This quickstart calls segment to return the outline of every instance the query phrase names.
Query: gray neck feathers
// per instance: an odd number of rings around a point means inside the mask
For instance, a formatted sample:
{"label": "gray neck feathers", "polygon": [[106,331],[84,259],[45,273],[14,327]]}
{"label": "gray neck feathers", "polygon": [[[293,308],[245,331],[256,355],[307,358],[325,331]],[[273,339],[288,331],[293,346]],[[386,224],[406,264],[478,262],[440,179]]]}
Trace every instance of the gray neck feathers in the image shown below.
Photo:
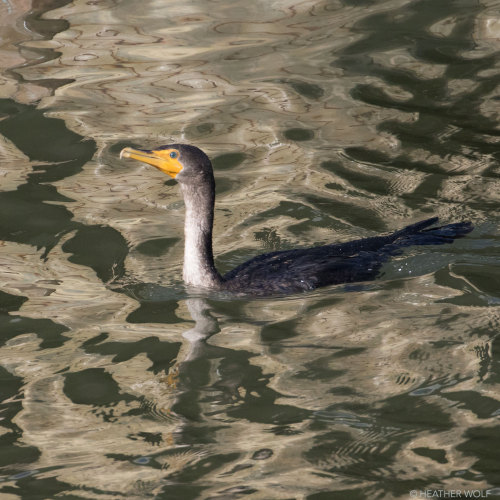
{"label": "gray neck feathers", "polygon": [[217,287],[221,283],[222,279],[216,269],[214,263],[212,247],[212,231],[214,215],[215,185],[213,178],[209,182],[203,181],[196,184],[181,184],[186,209],[185,222],[185,239],[183,277],[184,281],[187,285],[199,287]]}

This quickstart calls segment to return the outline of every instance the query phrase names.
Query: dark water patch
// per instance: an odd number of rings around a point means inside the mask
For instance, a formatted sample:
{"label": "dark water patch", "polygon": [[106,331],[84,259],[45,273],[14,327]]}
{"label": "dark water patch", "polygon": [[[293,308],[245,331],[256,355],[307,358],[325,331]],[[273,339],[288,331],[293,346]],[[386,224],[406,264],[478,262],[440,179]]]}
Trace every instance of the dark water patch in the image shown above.
{"label": "dark water patch", "polygon": [[203,138],[209,136],[215,132],[216,128],[216,124],[209,122],[203,122],[205,123],[193,124],[189,125],[186,129],[186,135],[193,141],[195,141]]}
{"label": "dark water patch", "polygon": [[[0,239],[32,245],[39,249],[46,248],[46,255],[60,240],[63,235],[78,228],[78,224],[72,221],[72,215],[70,211],[62,206],[49,203],[54,197],[53,189],[24,184],[18,187],[16,191],[8,191],[0,193]],[[49,200],[45,199],[48,195]]]}
{"label": "dark water patch", "polygon": [[[239,248],[235,250],[218,255],[215,259],[215,263],[216,267],[223,276],[228,272],[255,256],[263,252],[250,247],[248,248]],[[280,247],[276,250],[282,250],[287,248],[285,247]]]}
{"label": "dark water patch", "polygon": [[73,238],[64,243],[63,247],[63,251],[73,254],[67,259],[77,264],[88,266],[94,270],[99,278],[105,283],[115,279],[123,277],[125,273],[125,260],[128,254],[128,244],[121,234],[116,230],[108,226],[84,226],[80,228]]}
{"label": "dark water patch", "polygon": [[158,446],[164,441],[161,433],[154,433],[141,431],[140,433],[129,435],[128,437],[133,440],[142,440],[147,443],[151,444],[155,446]]}
{"label": "dark water patch", "polygon": [[335,430],[319,434],[308,451],[304,452],[304,458],[312,464],[325,464],[322,468],[325,472],[345,474],[349,476],[356,476],[362,469],[364,478],[373,481],[384,480],[384,487],[392,491],[396,489],[399,493],[401,480],[393,479],[391,486],[388,472],[395,462],[395,457],[405,439],[385,439],[381,435],[377,441],[372,440],[365,442],[358,440],[349,432],[339,430]]}
{"label": "dark water patch", "polygon": [[[59,480],[55,477],[40,477],[40,475],[30,475],[16,481],[16,486],[6,485],[0,488],[0,492],[18,496],[23,499],[37,499],[41,497],[40,492],[43,492],[43,498],[56,498],[60,497],[66,500],[83,500],[89,497],[86,495],[79,495],[74,493],[75,487],[74,485]],[[78,489],[91,494],[98,498],[101,495],[106,495],[117,496],[121,492],[110,490],[102,490],[98,488],[87,487],[86,485],[78,485]]]}
{"label": "dark water patch", "polygon": [[348,158],[362,163],[366,163],[372,165],[382,166],[386,165],[390,167],[392,159],[387,155],[380,151],[359,147],[351,147],[343,149],[345,154],[346,154]]}
{"label": "dark water patch", "polygon": [[22,304],[28,300],[26,297],[15,295],[10,294],[0,290],[0,314],[16,311],[22,306]]}
{"label": "dark water patch", "polygon": [[169,475],[169,481],[173,481],[177,483],[185,484],[189,484],[206,478],[206,476],[226,465],[236,460],[240,457],[238,453],[227,453],[223,454],[213,454],[209,457],[200,460],[194,464],[189,465],[181,470],[173,473]]}
{"label": "dark water patch", "polygon": [[[373,174],[373,175],[362,171],[358,165],[348,166],[340,162],[332,161],[322,162],[321,167],[330,172],[335,176],[343,179],[356,188],[375,194],[385,196],[390,194],[390,183],[385,179]],[[329,187],[328,183],[325,187]],[[334,187],[339,185],[334,184]]]}
{"label": "dark water patch", "polygon": [[350,356],[354,356],[362,353],[366,351],[366,347],[351,347],[349,348],[341,348],[336,352],[335,352],[331,355],[331,359],[337,359],[346,357]]}
{"label": "dark water patch", "polygon": [[36,319],[28,318],[17,315],[2,315],[0,317],[0,345],[5,344],[5,342],[23,334],[34,333],[41,339],[40,348],[42,349],[59,347],[67,341],[68,337],[62,334],[69,331],[68,328],[49,319]]}
{"label": "dark water patch", "polygon": [[122,392],[119,386],[110,374],[101,368],[90,368],[77,372],[73,372],[65,373],[64,392],[73,403],[94,406],[103,406],[108,407],[113,406],[122,401],[128,402],[137,398]]}
{"label": "dark water patch", "polygon": [[[349,489],[327,490],[318,493],[314,493],[306,497],[307,500],[343,500],[347,498],[354,500],[366,500],[367,496],[367,491],[363,488],[347,488]],[[352,3],[356,4],[359,3],[363,4],[372,2],[369,0],[343,0],[344,2],[349,4]],[[324,477],[328,477],[325,474]]]}
{"label": "dark water patch", "polygon": [[[33,160],[49,162],[29,177],[27,184],[20,185],[15,191],[5,191],[0,194],[0,239],[33,245],[38,249],[45,248],[44,257],[59,242],[62,236],[72,231],[76,231],[75,236],[63,246],[64,250],[73,253],[71,261],[91,267],[104,282],[124,274],[124,260],[128,252],[128,247],[122,236],[115,230],[107,226],[88,226],[72,221],[73,215],[69,209],[57,203],[71,202],[68,198],[60,195],[54,187],[46,184],[79,173],[85,163],[91,159],[96,149],[94,141],[83,141],[83,137],[67,129],[62,120],[44,117],[43,112],[32,106],[23,105],[4,98],[0,102],[0,111],[5,117],[0,123],[0,132],[13,142],[21,151]],[[26,129],[30,129],[30,134],[26,134]]]}
{"label": "dark water patch", "polygon": [[[281,217],[286,216],[299,221],[304,221],[297,224],[290,224],[287,229],[298,236],[302,236],[302,233],[315,226],[320,227],[344,228],[347,226],[335,218],[328,217],[328,213],[334,214],[333,205],[342,205],[343,208],[347,206],[355,211],[357,207],[353,207],[347,203],[312,195],[302,195],[306,203],[291,201],[280,201],[277,207],[271,208],[249,218],[242,224],[243,227],[260,224],[267,225],[269,221]],[[316,202],[325,204],[320,207],[316,208],[314,204]],[[347,218],[351,218],[352,214],[341,213]],[[303,227],[305,222],[307,222],[307,227]],[[335,215],[340,215],[336,212]],[[307,243],[302,246],[307,246]]]}
{"label": "dark water patch", "polygon": [[481,394],[476,391],[448,391],[442,395],[447,399],[458,403],[457,408],[464,409],[474,414],[478,418],[486,419],[490,418],[496,414],[500,414],[500,402],[493,398]]}
{"label": "dark water patch", "polygon": [[14,472],[16,467],[22,464],[27,464],[35,462],[40,456],[39,450],[33,446],[28,446],[22,443],[22,431],[13,421],[16,416],[23,408],[21,394],[23,386],[22,378],[13,375],[0,365],[0,409],[2,417],[2,425],[6,431],[0,437],[0,465],[3,469],[3,473]]}
{"label": "dark water patch", "polygon": [[71,0],[32,0],[32,9],[24,18],[27,28],[31,31],[47,39],[51,39],[56,34],[69,28],[69,23],[63,19],[45,19],[41,17],[48,11],[60,8],[71,3]]}
{"label": "dark water patch", "polygon": [[342,184],[338,183],[328,183],[323,186],[327,189],[330,189],[336,191],[344,192],[345,190],[344,186]]}
{"label": "dark water patch", "polygon": [[300,95],[309,99],[316,100],[321,99],[324,95],[324,89],[319,85],[304,81],[289,79],[291,80],[283,80],[283,83],[287,83]]}
{"label": "dark water patch", "polygon": [[354,397],[356,395],[356,391],[354,388],[342,386],[343,387],[332,387],[328,392],[335,395],[342,396],[350,396]]}
{"label": "dark water patch", "polygon": [[109,337],[109,333],[105,332],[101,332],[100,334],[94,337],[93,337],[82,343],[82,348],[86,349],[88,347],[92,348],[92,346],[96,346],[95,345],[100,343],[107,339]]}
{"label": "dark water patch", "polygon": [[134,248],[144,255],[154,257],[159,257],[166,254],[172,247],[180,241],[180,238],[155,238],[141,243]]}
{"label": "dark water patch", "polygon": [[487,344],[483,345],[477,345],[473,347],[479,360],[479,366],[477,374],[480,381],[484,381],[487,377],[489,373],[491,366],[490,346]]}
{"label": "dark water patch", "polygon": [[324,197],[317,195],[305,195],[304,200],[321,210],[322,214],[328,214],[332,217],[339,217],[357,227],[363,227],[370,231],[382,231],[386,230],[386,224],[372,210],[350,203],[336,199]]}
{"label": "dark water patch", "polygon": [[[6,473],[12,472],[13,473],[22,465],[33,464],[40,458],[41,454],[39,449],[34,446],[27,446],[22,443],[22,434],[18,429],[18,432],[9,432],[1,436],[0,437],[0,465]],[[9,415],[8,412],[6,416],[14,417],[14,415]]]}
{"label": "dark water patch", "polygon": [[62,334],[70,330],[66,327],[56,323],[49,319],[36,319],[24,317],[20,315],[12,314],[12,312],[20,308],[23,303],[27,300],[26,297],[12,295],[5,292],[0,291],[0,346],[20,335],[31,333],[35,333],[43,341],[39,344],[41,349],[60,347],[69,338]]}
{"label": "dark water patch", "polygon": [[156,337],[148,337],[135,342],[104,342],[97,340],[91,344],[87,343],[83,346],[88,353],[96,353],[105,356],[113,355],[112,362],[119,363],[127,361],[138,355],[144,353],[153,364],[151,369],[154,373],[167,372],[175,359],[178,353],[181,343],[173,343],[161,341]]}
{"label": "dark water patch", "polygon": [[249,463],[241,463],[243,464],[238,464],[228,471],[220,474],[220,477],[225,477],[234,475],[241,471],[254,467],[254,465]]}
{"label": "dark water patch", "polygon": [[245,161],[247,157],[247,155],[243,153],[236,152],[234,153],[228,153],[216,156],[212,159],[212,163],[215,173],[220,170],[229,170],[233,169]]}
{"label": "dark water patch", "polygon": [[[489,369],[489,371],[485,381],[489,384],[496,384],[500,383],[500,336],[495,335],[491,343]],[[492,330],[496,333],[496,331],[493,326]]]}
{"label": "dark water patch", "polygon": [[332,380],[340,376],[346,372],[342,369],[334,369],[330,367],[330,363],[332,356],[326,356],[324,357],[319,357],[313,362],[304,364],[305,369],[297,371],[297,373],[293,376],[303,380],[322,381]]}
{"label": "dark water patch", "polygon": [[[215,171],[216,181],[216,197],[226,193],[232,192],[240,186],[240,182],[231,177],[230,178],[219,175]],[[220,210],[219,208],[218,212],[225,212],[225,210]],[[229,212],[225,214],[229,217]],[[176,182],[174,179],[174,183]],[[217,211],[217,205],[216,208]]]}
{"label": "dark water patch", "polygon": [[[50,163],[52,165],[42,167],[46,172],[37,172],[36,178],[37,182],[52,182],[80,172],[84,164],[91,159],[96,150],[95,143],[91,140],[87,140],[78,134],[69,130],[62,119],[46,117],[43,111],[33,106],[21,104],[8,99],[0,99],[0,113],[4,118],[0,123],[0,132],[15,144],[17,148],[29,157],[31,161],[41,161]],[[30,133],[26,134],[27,129]]]}
{"label": "dark water patch", "polygon": [[[275,401],[283,396],[282,395],[267,387],[267,382],[265,383],[255,384],[251,387],[252,393],[248,392],[248,384],[243,386],[247,391],[245,397],[240,399],[233,407],[227,410],[227,414],[232,417],[262,424],[272,425],[278,431],[270,430],[280,436],[279,429],[285,427],[308,420],[312,412],[302,408],[290,405],[276,403]],[[293,430],[293,433],[300,433],[300,431]]]}
{"label": "dark water patch", "polygon": [[452,274],[449,269],[440,269],[435,274],[435,279],[437,284],[451,288],[460,292],[459,294],[449,298],[445,298],[438,300],[442,303],[469,306],[482,307],[490,305],[487,296],[478,292],[474,287],[469,284],[468,280],[454,272]]}
{"label": "dark water patch", "polygon": [[245,225],[261,222],[266,222],[275,218],[281,215],[284,215],[299,220],[305,217],[312,218],[317,214],[320,214],[309,207],[300,203],[288,201],[280,201],[279,206],[266,210],[245,221]]}
{"label": "dark water patch", "polygon": [[154,323],[177,324],[185,321],[174,313],[179,306],[178,299],[174,299],[172,300],[145,301],[141,303],[139,307],[128,315],[127,320],[128,323]]}
{"label": "dark water patch", "polygon": [[341,0],[341,4],[351,7],[368,7],[375,4],[375,0]]}
{"label": "dark water patch", "polygon": [[394,427],[414,433],[421,429],[425,429],[429,432],[441,432],[453,428],[453,424],[450,416],[446,413],[437,405],[431,402],[425,401],[424,397],[414,397],[402,394],[388,399],[384,403],[380,410],[376,410],[377,420],[378,424],[384,427]]}
{"label": "dark water patch", "polygon": [[500,300],[500,265],[491,265],[491,264],[486,267],[478,264],[462,264],[458,263],[453,266],[454,273],[465,278],[468,282],[480,292],[496,297]]}
{"label": "dark water patch", "polygon": [[287,139],[295,141],[308,141],[314,138],[314,131],[308,129],[300,128],[291,128],[284,131],[284,135]]}
{"label": "dark water patch", "polygon": [[65,492],[69,489],[72,489],[71,485],[65,483],[58,480],[54,477],[42,478],[35,476],[29,476],[18,480],[16,486],[6,485],[0,488],[0,492],[12,495],[17,495],[24,499],[39,498],[40,491],[43,491],[46,498],[55,497],[60,494]]}
{"label": "dark water patch", "polygon": [[243,486],[238,486],[221,490],[219,492],[212,496],[207,497],[207,500],[229,500],[242,497],[243,496],[252,494],[258,492],[258,490],[248,486],[242,485]]}
{"label": "dark water patch", "polygon": [[206,489],[205,485],[198,485],[192,484],[191,485],[189,481],[185,481],[184,484],[176,483],[163,486],[159,498],[163,498],[168,499],[178,497],[187,500],[195,500],[199,498]]}
{"label": "dark water patch", "polygon": [[269,324],[263,326],[260,333],[262,341],[266,343],[278,343],[274,346],[271,346],[272,353],[276,353],[281,351],[282,347],[280,344],[281,341],[293,338],[299,335],[298,326],[300,320],[296,318]]}
{"label": "dark water patch", "polygon": [[474,464],[470,468],[480,473],[490,485],[500,486],[500,472],[498,466],[498,450],[500,446],[500,426],[496,426],[474,427],[467,429],[465,436],[465,441],[457,445],[456,450],[475,460]]}
{"label": "dark water patch", "polygon": [[449,463],[446,457],[446,451],[441,449],[435,449],[420,447],[414,448],[411,450],[416,454],[420,456],[426,457],[441,464]]}
{"label": "dark water patch", "polygon": [[275,228],[268,228],[266,227],[259,231],[254,232],[254,237],[256,241],[261,241],[264,245],[265,251],[273,251],[278,250],[281,248],[285,248],[289,247],[289,243],[287,244],[282,243],[282,239]]}

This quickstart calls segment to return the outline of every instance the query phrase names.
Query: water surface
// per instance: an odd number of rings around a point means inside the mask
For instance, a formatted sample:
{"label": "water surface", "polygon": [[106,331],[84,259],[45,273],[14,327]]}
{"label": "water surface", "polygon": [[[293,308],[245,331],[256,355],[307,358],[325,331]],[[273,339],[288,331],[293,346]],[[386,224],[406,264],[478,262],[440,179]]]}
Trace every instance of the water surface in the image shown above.
{"label": "water surface", "polygon": [[[499,497],[500,374],[498,332],[500,317],[498,110],[500,11],[494,0],[290,1],[91,1],[0,2],[3,17],[0,91],[0,259],[1,493],[4,498],[155,498],[268,499],[401,498],[451,490]],[[376,235],[437,214],[443,221],[472,220],[475,232],[450,246],[410,249],[387,265],[377,281],[284,298],[252,300],[190,295],[181,283],[183,206],[178,188],[161,173],[117,156],[124,145],[147,146],[189,141],[212,156],[218,185],[214,242],[217,265],[222,273],[260,252]]]}

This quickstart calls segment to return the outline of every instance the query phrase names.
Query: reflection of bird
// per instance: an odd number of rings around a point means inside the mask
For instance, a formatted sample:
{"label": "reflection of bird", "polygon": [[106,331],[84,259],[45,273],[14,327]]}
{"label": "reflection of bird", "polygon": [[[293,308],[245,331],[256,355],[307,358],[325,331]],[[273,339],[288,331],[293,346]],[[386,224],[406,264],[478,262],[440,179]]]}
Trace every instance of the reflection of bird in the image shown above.
{"label": "reflection of bird", "polygon": [[186,208],[185,225],[185,247],[183,277],[186,284],[194,286],[254,295],[286,294],[309,290],[328,285],[369,280],[375,278],[382,264],[391,256],[399,253],[401,248],[412,245],[430,245],[450,243],[456,238],[463,236],[472,230],[470,222],[462,222],[439,227],[428,228],[439,220],[432,218],[406,227],[392,234],[353,241],[345,243],[273,252],[258,256],[240,265],[222,277],[215,268],[212,250],[212,234],[215,194],[215,184],[211,162],[205,153],[194,146],[179,144],[172,144],[152,150],[124,148],[119,156],[135,159],[154,166],[177,180],[180,184]]}

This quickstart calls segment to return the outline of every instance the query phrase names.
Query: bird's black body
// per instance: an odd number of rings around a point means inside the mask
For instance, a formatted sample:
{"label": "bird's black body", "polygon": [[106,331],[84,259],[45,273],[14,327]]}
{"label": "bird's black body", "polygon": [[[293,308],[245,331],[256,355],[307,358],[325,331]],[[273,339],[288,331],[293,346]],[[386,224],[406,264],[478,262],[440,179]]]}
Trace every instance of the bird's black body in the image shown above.
{"label": "bird's black body", "polygon": [[222,288],[235,292],[246,291],[254,295],[271,294],[287,294],[310,290],[329,285],[345,283],[368,281],[376,278],[383,263],[389,258],[401,252],[404,247],[415,245],[438,245],[452,242],[456,238],[462,237],[472,230],[471,223],[464,222],[428,229],[439,220],[435,217],[409,226],[392,234],[368,238],[342,243],[309,248],[278,251],[260,255],[242,264],[223,276]]}
{"label": "bird's black body", "polygon": [[267,253],[256,257],[242,264],[222,277],[215,268],[212,250],[212,234],[215,187],[212,165],[207,155],[197,147],[181,144],[172,144],[152,150],[137,150],[125,147],[121,155],[151,164],[176,179],[180,184],[186,206],[185,229],[185,246],[183,276],[186,284],[241,294],[258,295],[278,295],[295,293],[335,284],[367,281],[376,278],[383,263],[389,258],[401,252],[403,248],[413,245],[438,245],[452,242],[470,232],[473,227],[469,222],[461,222],[438,227],[432,227],[438,220],[437,216],[408,226],[392,234],[362,239],[344,243]]}

